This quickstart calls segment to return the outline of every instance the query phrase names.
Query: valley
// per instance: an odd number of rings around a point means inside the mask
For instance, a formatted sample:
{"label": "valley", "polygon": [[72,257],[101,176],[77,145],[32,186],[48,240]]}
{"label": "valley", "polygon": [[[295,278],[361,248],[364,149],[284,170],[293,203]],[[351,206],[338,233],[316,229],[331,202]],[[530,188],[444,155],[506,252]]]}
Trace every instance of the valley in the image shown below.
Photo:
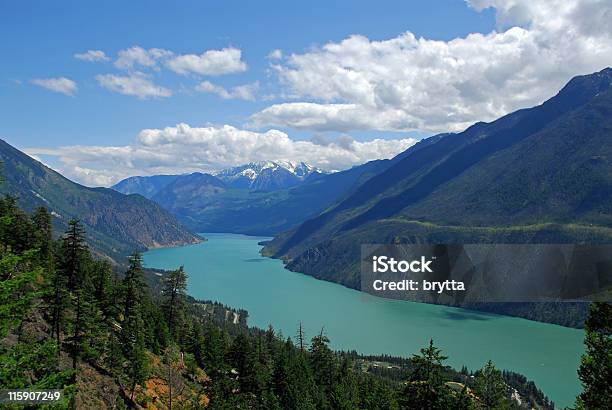
{"label": "valley", "polygon": [[217,1],[153,2],[140,0],[92,2],[3,1],[1,11],[0,117],[0,409],[114,410],[612,410],[612,18],[612,0],[498,0],[281,2]]}
{"label": "valley", "polygon": [[305,220],[316,215],[354,189],[361,183],[392,164],[392,160],[375,160],[338,173],[324,174],[305,164],[286,163],[282,166],[272,161],[245,165],[221,171],[215,175],[198,172],[184,175],[139,177],[130,177],[116,184],[113,189],[126,194],[140,194],[155,201],[171,212],[183,223],[193,231],[220,232],[231,232],[258,235],[274,235],[298,225]]}
{"label": "valley", "polygon": [[533,381],[559,406],[571,405],[580,387],[576,371],[583,348],[582,331],[510,317],[442,306],[378,298],[325,281],[317,280],[305,275],[286,271],[281,261],[260,256],[259,242],[267,238],[232,234],[204,233],[208,241],[197,245],[148,251],[144,256],[145,266],[168,269],[181,263],[190,274],[188,293],[199,299],[215,299],[225,304],[249,311],[249,324],[262,328],[272,325],[284,335],[294,337],[301,322],[307,338],[317,334],[323,329],[336,349],[374,355],[385,354],[407,357],[414,353],[431,338],[449,355],[451,365],[457,369],[464,365],[471,369],[479,368],[490,358],[500,368],[515,371],[523,374]]}
{"label": "valley", "polygon": [[[458,133],[438,134],[420,141],[392,159],[374,161],[339,172],[323,173],[308,165],[269,161],[249,164],[220,171],[214,175],[198,173],[183,175],[127,178],[113,188],[130,194],[130,183],[140,184],[141,191],[173,214],[192,231],[221,232],[274,236],[261,251],[264,255],[284,260],[288,269],[357,289],[360,285],[359,266],[360,245],[371,243],[489,243],[534,244],[561,243],[612,244],[612,167],[611,163],[612,69],[608,68],[592,74],[574,77],[555,95],[540,105],[516,111],[489,123],[479,122]],[[469,304],[471,308],[581,328],[586,317],[587,306],[578,302],[569,304],[489,303]]]}

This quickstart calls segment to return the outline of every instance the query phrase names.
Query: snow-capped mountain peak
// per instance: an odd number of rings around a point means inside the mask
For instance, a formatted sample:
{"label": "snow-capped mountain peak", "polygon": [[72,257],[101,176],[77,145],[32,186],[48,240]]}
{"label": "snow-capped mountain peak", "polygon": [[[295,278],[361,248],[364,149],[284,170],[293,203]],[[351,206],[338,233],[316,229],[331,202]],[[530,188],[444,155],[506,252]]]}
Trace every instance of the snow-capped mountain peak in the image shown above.
{"label": "snow-capped mountain peak", "polygon": [[227,183],[229,185],[236,188],[248,188],[258,190],[269,190],[285,188],[299,184],[309,176],[314,173],[323,173],[323,171],[303,162],[280,161],[263,161],[250,163],[235,167],[225,169],[216,173],[215,176]]}
{"label": "snow-capped mountain peak", "polygon": [[254,170],[250,168],[247,168],[240,172],[239,175],[246,177],[252,180],[254,180],[257,176],[257,172]]}

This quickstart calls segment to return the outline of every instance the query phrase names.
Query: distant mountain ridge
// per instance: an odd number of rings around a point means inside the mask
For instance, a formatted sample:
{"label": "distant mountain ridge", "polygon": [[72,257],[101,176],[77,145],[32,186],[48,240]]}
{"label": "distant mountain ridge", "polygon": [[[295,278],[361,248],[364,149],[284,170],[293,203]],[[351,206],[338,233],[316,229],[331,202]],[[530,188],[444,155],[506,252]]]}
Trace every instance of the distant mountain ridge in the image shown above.
{"label": "distant mountain ridge", "polygon": [[202,173],[198,172],[190,174],[174,175],[134,176],[125,179],[112,186],[112,189],[125,194],[139,194],[150,199],[154,197],[168,185],[178,179],[185,178],[195,174],[211,176],[225,183],[225,188],[245,189],[256,191],[272,191],[296,186],[310,178],[325,174],[325,172],[304,162],[276,161],[260,161],[229,168],[214,173]]}
{"label": "distant mountain ridge", "polygon": [[[364,180],[380,171],[390,164],[391,160],[377,160],[343,171],[330,174],[319,173],[311,167],[306,168],[306,172],[300,172],[296,166],[295,171],[303,179],[299,184],[272,190],[243,188],[235,187],[236,180],[226,175],[228,183],[211,174],[195,173],[178,177],[151,196],[153,200],[172,213],[189,228],[198,232],[228,232],[259,235],[272,235],[293,227],[308,218],[315,215],[340,198]],[[290,172],[284,169],[262,166],[259,175],[265,177],[269,169],[276,174]],[[226,173],[230,175],[238,175],[253,167],[245,166]]]}
{"label": "distant mountain ridge", "polygon": [[174,181],[180,175],[156,175],[154,176],[135,176],[124,179],[111,187],[112,189],[125,194],[140,194],[146,198],[150,199],[158,192],[166,186]]}
{"label": "distant mountain ridge", "polygon": [[227,186],[225,182],[210,174],[196,172],[191,174],[178,176],[173,181],[166,185],[153,195],[151,199],[167,209],[172,210],[177,207],[183,208],[193,206],[205,198],[217,195],[227,190]]}
{"label": "distant mountain ridge", "polygon": [[137,193],[153,200],[172,213],[189,228],[198,232],[228,232],[261,235],[272,235],[293,227],[304,220],[316,214],[345,194],[366,176],[370,176],[381,170],[389,161],[371,161],[348,170],[329,174],[303,162],[275,161],[255,162],[227,169],[211,174],[197,172],[190,174],[127,178],[112,187],[120,192]]}
{"label": "distant mountain ridge", "polygon": [[297,185],[301,182],[305,181],[308,177],[314,174],[323,174],[323,171],[303,162],[296,163],[288,161],[259,161],[223,170],[213,174],[218,178],[227,183],[230,188],[246,188],[258,191],[269,191],[286,188]]}
{"label": "distant mountain ridge", "polygon": [[139,195],[125,195],[109,188],[89,188],[73,182],[13,147],[0,139],[0,173],[4,181],[0,184],[0,193],[16,196],[21,207],[28,211],[33,211],[39,206],[46,206],[54,217],[53,222],[59,232],[63,232],[71,218],[80,219],[87,232],[89,245],[99,254],[108,256],[116,260],[123,260],[124,256],[136,250],[167,246],[175,246],[199,242],[199,238],[191,233],[175,218],[157,204]]}

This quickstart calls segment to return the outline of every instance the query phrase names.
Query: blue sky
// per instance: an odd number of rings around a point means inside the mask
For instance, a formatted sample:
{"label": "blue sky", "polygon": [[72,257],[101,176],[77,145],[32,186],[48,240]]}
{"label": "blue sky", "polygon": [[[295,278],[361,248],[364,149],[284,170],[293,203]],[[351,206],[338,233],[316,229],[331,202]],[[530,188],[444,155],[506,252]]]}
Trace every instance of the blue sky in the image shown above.
{"label": "blue sky", "polygon": [[[561,3],[573,6],[534,7],[526,0],[510,0],[502,7],[497,0],[377,1],[180,1],[0,1],[0,106],[0,137],[41,159],[73,178],[89,184],[108,184],[130,173],[150,174],[161,171],[214,170],[244,160],[257,160],[269,152],[277,159],[306,160],[328,169],[338,169],[376,157],[393,155],[423,136],[444,131],[457,131],[477,120],[489,120],[517,108],[542,102],[573,75],[603,68],[608,62],[605,48],[586,57],[582,54],[567,56],[563,43],[550,43],[550,33],[576,28],[574,43],[600,41],[607,45],[610,33],[605,22],[591,21],[596,30],[583,31],[575,16],[585,15],[581,1]],[[227,64],[214,74],[182,63],[205,58],[205,52],[240,53],[232,69]],[[117,58],[133,46],[149,54],[155,48],[165,53],[150,65],[121,66]],[[253,139],[258,141],[248,153],[243,149],[224,156],[213,145],[233,144],[247,147]],[[160,157],[146,164],[147,150],[160,150],[160,144],[173,148],[175,157]],[[74,56],[89,51],[104,52],[104,61],[85,61]],[[124,81],[149,91],[122,92],[117,83]],[[549,23],[552,13],[561,14],[567,27],[554,27]],[[552,59],[550,65],[535,64],[538,56]],[[555,58],[569,58],[561,69]],[[292,141],[313,141],[308,145],[295,146]],[[172,160],[182,161],[184,166],[172,168]],[[275,59],[268,56],[272,50],[281,50]],[[159,131],[144,138],[147,129]],[[201,156],[188,158],[197,149]],[[399,141],[393,147],[383,141]],[[114,156],[110,163],[101,157]],[[280,145],[286,150],[269,149]],[[548,50],[544,56],[537,47]]]}
{"label": "blue sky", "polygon": [[[265,107],[268,102],[250,102],[221,99],[214,95],[176,95],[172,98],[141,101],[135,98],[111,93],[100,88],[93,77],[102,72],[115,72],[111,63],[93,64],[75,59],[72,55],[92,49],[102,50],[111,57],[122,49],[137,45],[147,48],[157,47],[184,53],[196,53],[233,46],[241,49],[249,70],[243,73],[223,76],[216,82],[226,87],[260,80],[262,88],[273,93],[278,87],[267,74],[268,64],[266,57],[272,49],[281,49],[284,53],[302,52],[315,45],[339,40],[356,33],[375,39],[391,38],[409,29],[419,36],[445,40],[477,31],[490,31],[494,24],[492,13],[477,13],[461,1],[430,1],[421,3],[401,1],[318,1],[298,2],[276,1],[111,1],[97,2],[29,1],[0,1],[0,37],[4,39],[0,44],[4,62],[0,67],[2,86],[0,97],[4,106],[0,128],[0,135],[20,147],[44,145],[55,146],[75,144],[122,144],[133,138],[142,128],[161,127],[180,122],[196,124],[211,123],[241,124],[252,113]],[[71,98],[28,84],[29,79],[64,76],[79,82],[79,96]],[[191,87],[195,79],[159,74],[159,82],[177,87]]]}

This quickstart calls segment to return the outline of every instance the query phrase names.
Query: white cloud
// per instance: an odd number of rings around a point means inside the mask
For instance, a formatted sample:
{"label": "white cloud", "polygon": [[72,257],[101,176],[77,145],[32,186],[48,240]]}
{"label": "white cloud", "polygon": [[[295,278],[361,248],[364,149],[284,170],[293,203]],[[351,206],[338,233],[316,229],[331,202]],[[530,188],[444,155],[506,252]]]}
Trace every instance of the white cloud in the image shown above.
{"label": "white cloud", "polygon": [[122,69],[132,69],[138,66],[148,68],[152,68],[156,67],[159,60],[168,58],[174,54],[170,51],[158,48],[153,48],[146,50],[138,45],[118,51],[118,59],[114,62],[116,67]]}
{"label": "white cloud", "polygon": [[[128,70],[128,75],[120,75],[108,74],[95,76],[100,85],[109,90],[123,94],[135,96],[141,99],[167,97],[173,94],[171,90],[153,83],[149,74],[151,70],[159,70],[162,65],[179,74],[193,73],[213,76],[245,71],[248,66],[241,59],[241,50],[234,48],[226,48],[219,50],[208,50],[200,55],[191,54],[177,55],[171,51],[159,48],[146,49],[139,46],[132,47],[120,50],[114,64],[119,69]],[[256,83],[238,86],[229,90],[209,82],[203,82],[196,87],[198,91],[215,93],[225,99],[233,99],[254,100],[259,85]],[[75,54],[76,58],[89,61],[108,59],[104,52],[97,50],[90,50],[85,53]]]}
{"label": "white cloud", "polygon": [[117,68],[124,69],[159,69],[159,65],[163,64],[169,69],[179,74],[184,75],[192,73],[202,75],[215,76],[246,71],[248,65],[241,60],[242,50],[232,47],[224,48],[220,50],[209,50],[205,51],[201,54],[176,54],[171,51],[159,48],[155,48],[145,49],[139,45],[118,51],[118,57],[114,63]]}
{"label": "white cloud", "polygon": [[486,34],[477,33],[447,41],[438,41],[415,37],[410,31],[389,40],[375,41],[359,35],[353,35],[339,42],[333,42],[301,54],[293,54],[271,66],[286,89],[285,93],[299,101],[273,105],[254,115],[251,122],[256,126],[284,126],[307,129],[348,131],[358,129],[439,131],[460,130],[478,120],[491,120],[516,109],[537,104],[553,95],[574,75],[594,72],[612,64],[612,3],[608,0],[555,0],[544,2],[528,0],[469,0],[468,4],[478,11],[493,6],[496,10],[499,30]]}
{"label": "white cloud", "polygon": [[168,89],[153,83],[148,76],[140,72],[136,72],[125,76],[121,76],[109,74],[96,76],[96,79],[101,86],[111,91],[126,95],[135,96],[140,99],[155,98],[168,97],[172,95],[172,91]]}
{"label": "white cloud", "polygon": [[108,61],[109,57],[103,52],[105,51],[97,50],[88,50],[87,52],[74,54],[74,57],[77,59],[90,62],[104,61]]}
{"label": "white cloud", "polygon": [[44,88],[51,91],[64,94],[70,96],[74,96],[78,91],[78,87],[75,81],[72,80],[65,77],[58,77],[56,78],[46,78],[32,79],[31,82],[33,84]]}
{"label": "white cloud", "polygon": [[612,33],[612,29],[609,23],[612,16],[612,7],[609,1],[605,0],[548,0],[543,2],[524,0],[467,0],[468,4],[476,10],[481,11],[487,8],[494,8],[496,12],[496,19],[499,27],[504,28],[515,26],[527,26],[531,29],[552,33],[557,32],[570,31],[569,35],[607,37]]}
{"label": "white cloud", "polygon": [[249,126],[257,128],[266,125],[292,127],[290,128],[320,131],[337,131],[341,132],[353,129],[388,129],[395,130],[420,129],[422,125],[420,119],[405,113],[401,110],[391,108],[374,114],[370,108],[355,104],[321,104],[305,102],[296,102],[294,103],[283,103],[270,106],[252,116]]}
{"label": "white cloud", "polygon": [[271,60],[278,60],[282,58],[283,57],[283,53],[282,50],[278,49],[273,49],[267,56],[267,58]]}
{"label": "white cloud", "polygon": [[191,54],[178,55],[169,59],[166,64],[168,68],[177,73],[184,75],[191,73],[203,75],[214,76],[242,72],[246,71],[247,67],[246,63],[241,60],[241,49],[230,47],[219,50],[208,50],[199,55]]}
{"label": "white cloud", "polygon": [[230,90],[228,90],[223,87],[208,81],[204,81],[196,86],[196,90],[202,92],[215,94],[224,99],[237,99],[249,101],[253,101],[257,98],[255,95],[259,87],[259,83],[257,82],[251,84],[247,84],[234,87]]}
{"label": "white cloud", "polygon": [[126,146],[73,146],[50,149],[44,148],[33,148],[25,150],[29,155],[48,155],[57,156],[61,163],[59,171],[71,178],[89,185],[110,185],[128,176],[201,171],[212,171],[253,161],[274,160],[304,161],[320,168],[330,170],[342,169],[374,159],[391,157],[403,151],[416,142],[412,137],[394,140],[376,139],[368,141],[356,141],[347,136],[326,140],[297,141],[290,138],[286,133],[276,130],[257,132],[240,129],[227,125],[219,126],[191,127],[185,123],[162,129],[145,129],[139,133],[136,143]]}

